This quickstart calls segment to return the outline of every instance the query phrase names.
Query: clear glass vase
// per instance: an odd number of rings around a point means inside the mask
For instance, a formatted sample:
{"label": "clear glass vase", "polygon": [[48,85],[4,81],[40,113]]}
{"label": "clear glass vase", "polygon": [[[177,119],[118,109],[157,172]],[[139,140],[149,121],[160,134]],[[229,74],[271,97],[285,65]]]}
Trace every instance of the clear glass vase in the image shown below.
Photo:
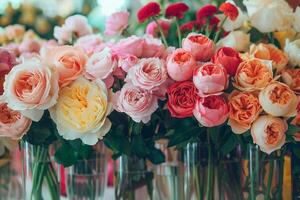
{"label": "clear glass vase", "polygon": [[107,181],[107,161],[106,150],[103,144],[100,143],[96,145],[95,151],[89,159],[85,160],[80,160],[74,165],[65,169],[65,173],[67,194],[67,198],[70,200],[104,200],[104,192],[106,187]]}
{"label": "clear glass vase", "polygon": [[23,149],[23,176],[24,198],[26,200],[60,200],[60,192],[59,183],[54,164],[52,157],[50,154],[50,150],[49,146],[33,145],[26,142],[22,143]]}
{"label": "clear glass vase", "polygon": [[115,163],[115,179],[114,184],[115,182],[115,200],[153,200],[153,177],[154,179],[153,171],[148,169],[149,167],[144,159],[140,159],[136,157],[132,156],[122,155]]}

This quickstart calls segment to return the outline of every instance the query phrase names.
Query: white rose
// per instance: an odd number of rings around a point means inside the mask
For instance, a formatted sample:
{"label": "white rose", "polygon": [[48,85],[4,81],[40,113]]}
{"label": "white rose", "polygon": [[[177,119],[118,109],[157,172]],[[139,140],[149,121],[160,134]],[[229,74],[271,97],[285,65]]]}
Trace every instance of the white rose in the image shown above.
{"label": "white rose", "polygon": [[294,14],[294,19],[295,17],[293,27],[295,30],[295,31],[300,32],[300,7],[297,7]]}
{"label": "white rose", "polygon": [[291,43],[288,39],[286,42],[286,44],[284,50],[287,54],[289,58],[289,61],[290,65],[295,66],[300,66],[300,39],[299,39],[297,40],[296,40],[292,42]]}
{"label": "white rose", "polygon": [[224,46],[233,48],[237,50],[238,51],[247,51],[248,47],[249,49],[250,41],[250,35],[242,31],[233,31],[225,37],[220,40],[217,45],[219,47],[224,47]]}
{"label": "white rose", "polygon": [[266,32],[283,31],[288,29],[292,26],[294,18],[293,11],[292,9],[286,1],[282,0],[244,0],[243,2],[247,9],[251,24],[261,32],[266,33]]}

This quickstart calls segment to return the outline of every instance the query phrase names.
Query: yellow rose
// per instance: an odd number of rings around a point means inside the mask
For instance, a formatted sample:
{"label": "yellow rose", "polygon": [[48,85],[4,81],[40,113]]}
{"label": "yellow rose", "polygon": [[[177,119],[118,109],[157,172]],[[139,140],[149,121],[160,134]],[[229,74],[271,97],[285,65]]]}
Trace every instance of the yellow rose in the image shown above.
{"label": "yellow rose", "polygon": [[51,116],[57,126],[57,129],[60,135],[66,139],[72,140],[79,138],[83,141],[82,142],[89,145],[93,145],[97,143],[98,139],[102,139],[105,134],[111,129],[111,123],[107,117],[112,110],[112,106],[109,100],[109,94],[105,85],[100,79],[92,82],[80,76],[76,81],[60,90],[58,101],[55,107],[50,110]]}

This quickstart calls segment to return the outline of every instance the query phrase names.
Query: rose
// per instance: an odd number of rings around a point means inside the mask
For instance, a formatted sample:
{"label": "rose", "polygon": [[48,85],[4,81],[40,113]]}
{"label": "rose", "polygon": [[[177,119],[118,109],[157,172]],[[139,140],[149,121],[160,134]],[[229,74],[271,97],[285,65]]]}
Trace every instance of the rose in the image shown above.
{"label": "rose", "polygon": [[10,25],[5,28],[5,34],[9,40],[19,40],[24,36],[25,32],[25,27],[22,25],[17,24],[13,25]]}
{"label": "rose", "polygon": [[146,58],[155,57],[161,57],[163,54],[165,50],[164,46],[160,39],[154,38],[152,36],[148,35],[147,34],[144,38],[143,48],[142,53],[142,57]]}
{"label": "rose", "polygon": [[286,136],[285,133],[287,131],[288,127],[287,123],[283,120],[281,118],[277,118],[269,115],[263,115],[258,118],[253,124],[251,128],[251,133],[253,140],[253,142],[259,146],[261,150],[262,151],[268,154],[270,154],[274,151],[280,149],[285,143]]}
{"label": "rose", "polygon": [[84,72],[85,66],[87,60],[87,56],[86,55],[82,49],[71,46],[57,46],[49,48],[46,48],[41,51],[41,55],[42,57],[49,66],[53,67],[58,71],[59,77],[59,83],[60,87],[63,87],[69,84],[78,78]]}
{"label": "rose", "polygon": [[133,55],[137,57],[141,57],[143,52],[142,50],[144,45],[144,39],[134,35],[127,38],[123,39],[122,39],[116,44],[112,47],[114,52],[119,55]]}
{"label": "rose", "polygon": [[261,105],[265,112],[271,115],[278,117],[280,116],[285,117],[295,116],[296,115],[296,111],[298,100],[297,102],[297,97],[293,91],[286,85],[282,83],[278,82],[273,82],[263,89],[259,94],[259,101]]}
{"label": "rose", "polygon": [[37,58],[33,58],[24,61],[24,62],[15,66],[9,73],[6,77],[4,84],[4,92],[5,100],[9,108],[14,110],[19,111],[25,116],[35,121],[39,121],[43,115],[43,111],[55,105],[58,95],[58,78],[57,74],[38,59]]}
{"label": "rose", "polygon": [[167,72],[164,62],[158,58],[148,58],[146,59],[142,59],[134,66],[129,69],[127,76],[125,80],[127,82],[131,82],[134,86],[139,87],[145,90],[159,90],[161,85],[168,79]]}
{"label": "rose", "polygon": [[137,63],[139,59],[135,56],[133,55],[129,55],[129,54],[127,55],[122,55],[118,56],[118,66],[122,68],[125,72],[128,72],[129,69],[136,64],[137,64]]}
{"label": "rose", "polygon": [[235,7],[235,3],[227,2],[225,2],[220,5],[219,10],[224,13],[224,15],[230,19],[230,20],[235,21],[239,14],[239,12],[236,6]]}
{"label": "rose", "polygon": [[54,38],[58,41],[59,44],[64,44],[73,42],[72,41],[72,32],[65,27],[63,26],[64,27],[55,26],[54,29],[53,34]]}
{"label": "rose", "polygon": [[114,56],[109,48],[105,48],[103,51],[95,53],[87,60],[86,67],[86,71],[87,75],[92,77],[94,78],[98,78],[102,80],[107,78],[114,70],[117,66],[118,61],[117,60],[116,56]]}
{"label": "rose", "polygon": [[12,110],[13,109],[8,108],[7,104],[2,100],[0,100],[0,137],[7,137],[16,140],[22,138],[22,137],[29,129],[31,124],[31,120],[23,116],[20,112]]}
{"label": "rose", "polygon": [[191,33],[184,39],[183,38],[182,47],[182,48],[186,50],[186,51],[190,51],[197,61],[208,61],[212,56],[214,52],[214,48],[215,48],[214,42],[204,35],[201,34]]}
{"label": "rose", "polygon": [[300,39],[294,40],[296,41],[291,42],[288,40],[287,39],[286,44],[284,50],[287,54],[289,59],[289,64],[293,66],[300,66]]}
{"label": "rose", "polygon": [[171,18],[175,17],[179,19],[181,19],[185,16],[184,15],[189,9],[188,5],[184,4],[186,3],[180,2],[176,2],[178,3],[172,3],[168,5],[165,11],[165,17],[170,19]]}
{"label": "rose", "polygon": [[273,67],[277,69],[277,71],[282,71],[286,66],[288,62],[288,56],[282,51],[272,44],[265,44],[261,43],[257,45],[254,45],[254,44],[250,46],[250,54],[256,58],[267,60],[271,60],[273,64]]}
{"label": "rose", "polygon": [[282,0],[271,1],[269,0],[244,0],[244,5],[246,6],[248,13],[250,19],[251,25],[258,29],[261,32],[265,33],[270,32],[287,30],[288,29],[292,26],[294,18],[293,15],[293,11],[292,9],[286,1]]}
{"label": "rose", "polygon": [[31,39],[30,40],[26,40],[22,42],[19,46],[19,52],[22,53],[34,53],[32,52],[38,53],[40,50],[41,45],[37,40]]}
{"label": "rose", "polygon": [[165,36],[166,38],[168,35],[168,33],[171,25],[170,21],[164,20],[158,20],[157,19],[157,23],[155,21],[149,23],[146,28],[146,34],[151,35],[154,37],[158,37],[160,33],[159,29],[157,24],[158,23],[159,25],[162,29]]}
{"label": "rose", "polygon": [[158,107],[158,104],[157,97],[153,95],[149,91],[136,87],[129,83],[126,83],[121,90],[115,93],[113,103],[114,101],[114,108],[119,112],[123,112],[130,116],[132,120],[138,123],[142,122],[147,124],[150,120],[152,115]]}
{"label": "rose", "polygon": [[270,61],[264,61],[256,59],[251,59],[249,60],[243,61],[238,67],[235,77],[235,83],[233,83],[235,87],[241,90],[246,91],[250,91],[261,90],[264,88],[273,80],[272,65]]}
{"label": "rose", "polygon": [[103,45],[104,45],[101,36],[98,34],[90,34],[92,35],[88,35],[78,38],[75,44],[73,45],[76,47],[80,47],[85,51],[88,56],[91,56],[95,51],[95,50]]}
{"label": "rose", "polygon": [[222,124],[227,120],[229,111],[228,105],[224,97],[220,96],[216,96],[212,95],[214,96],[209,96],[205,98],[198,99],[196,103],[195,108],[193,111],[193,114],[200,124],[206,127],[211,127],[218,126]]}
{"label": "rose", "polygon": [[212,61],[213,63],[222,65],[226,70],[229,75],[234,76],[236,72],[238,66],[242,61],[242,59],[240,57],[238,52],[232,48],[228,47],[223,47],[219,49],[212,58]]}
{"label": "rose", "polygon": [[212,63],[206,63],[201,66],[195,69],[194,72],[193,77],[193,81],[195,85],[199,92],[199,95],[203,97],[210,95],[218,95],[220,94],[227,88],[228,84],[228,76],[225,68],[220,65]]}
{"label": "rose", "polygon": [[167,70],[169,75],[173,80],[178,81],[184,81],[190,79],[193,75],[193,71],[196,66],[196,62],[193,56],[190,52],[183,49],[176,49],[167,59]]}
{"label": "rose", "polygon": [[80,77],[71,84],[61,89],[57,103],[50,111],[51,117],[57,126],[58,133],[64,138],[68,140],[80,139],[84,144],[93,145],[97,143],[98,139],[102,139],[110,129],[111,123],[107,117],[112,110],[112,105],[109,98],[109,92],[103,82],[99,79],[92,82],[82,77]]}
{"label": "rose", "polygon": [[220,40],[219,41],[217,44],[218,47],[224,47],[222,46],[229,47],[230,47],[240,52],[241,51],[247,51],[248,48],[250,44],[250,34],[245,33],[242,31],[232,31],[225,37]]}
{"label": "rose", "polygon": [[4,94],[3,93],[3,84],[5,79],[5,75],[9,72],[16,63],[16,59],[14,55],[5,49],[1,48],[0,49],[0,95]]}
{"label": "rose", "polygon": [[160,11],[161,11],[160,6],[160,4],[156,2],[149,2],[138,10],[137,14],[138,22],[141,23],[142,23],[148,19],[155,16],[159,15]]}
{"label": "rose", "polygon": [[243,92],[233,91],[230,96],[229,99],[229,116],[228,125],[230,125],[233,132],[237,134],[240,134],[245,132],[251,128],[251,124],[256,120],[262,110],[257,96],[255,94],[248,92]]}
{"label": "rose", "polygon": [[192,81],[186,81],[182,82],[177,82],[173,84],[169,87],[167,92],[168,96],[168,100],[167,105],[168,109],[170,112],[172,117],[180,118],[184,118],[193,116],[193,111],[195,107],[196,103],[196,101],[200,98],[197,94],[197,90]]}
{"label": "rose", "polygon": [[300,7],[297,7],[294,14],[295,20],[294,18],[293,28],[294,28],[296,32],[300,32]]}
{"label": "rose", "polygon": [[92,28],[88,23],[88,21],[86,17],[82,15],[77,15],[79,14],[71,16],[67,18],[66,18],[64,26],[69,30],[74,33],[77,37],[82,37],[80,36],[88,35],[92,33]]}
{"label": "rose", "polygon": [[129,12],[125,11],[126,12],[122,11],[120,12],[116,12],[109,16],[107,20],[106,19],[105,32],[103,32],[107,35],[112,35],[121,34],[123,31],[128,26],[129,14],[130,16]]}
{"label": "rose", "polygon": [[289,86],[295,93],[300,94],[300,69],[298,68],[296,69],[289,69],[285,70],[282,72],[282,76],[283,82]]}

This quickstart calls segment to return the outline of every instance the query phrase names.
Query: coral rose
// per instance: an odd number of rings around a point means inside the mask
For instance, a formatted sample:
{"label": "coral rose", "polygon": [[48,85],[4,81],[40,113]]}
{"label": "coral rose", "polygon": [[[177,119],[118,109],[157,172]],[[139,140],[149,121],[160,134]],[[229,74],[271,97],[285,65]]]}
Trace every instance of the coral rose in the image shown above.
{"label": "coral rose", "polygon": [[120,34],[122,33],[124,29],[126,29],[128,25],[129,15],[130,15],[129,12],[123,11],[119,12],[116,12],[109,16],[107,20],[106,19],[105,32],[103,32],[107,35],[113,35]]}
{"label": "coral rose", "polygon": [[229,2],[225,2],[221,4],[219,8],[220,11],[224,13],[225,16],[229,17],[230,20],[234,20],[238,17],[239,13],[239,12],[236,6],[233,4]]}
{"label": "coral rose", "polygon": [[190,51],[197,61],[202,61],[202,62],[210,60],[210,59],[213,55],[215,47],[214,42],[211,40],[206,36],[201,34],[191,33],[184,39],[183,38],[182,47],[182,48],[186,50],[186,51]]}
{"label": "coral rose", "polygon": [[184,118],[193,116],[193,111],[195,107],[196,103],[196,101],[200,98],[197,93],[197,89],[194,85],[192,81],[185,81],[183,82],[177,82],[173,84],[169,87],[167,92],[168,96],[168,100],[167,105],[168,109],[170,112],[172,117],[179,118]]}
{"label": "coral rose", "polygon": [[245,132],[251,128],[251,124],[256,120],[262,110],[261,106],[260,106],[258,98],[255,94],[248,92],[243,92],[233,91],[229,98],[229,116],[228,125],[231,126],[232,131],[237,134],[240,134]]}
{"label": "coral rose", "polygon": [[296,114],[296,110],[298,102],[297,97],[293,91],[286,85],[282,83],[278,82],[274,82],[270,84],[259,93],[259,101],[264,111],[271,115],[279,117],[279,116],[286,117],[295,116]]}
{"label": "coral rose", "polygon": [[274,151],[280,149],[284,145],[286,140],[286,136],[285,132],[287,131],[288,127],[287,123],[283,120],[281,118],[277,118],[269,115],[263,115],[258,118],[253,124],[251,128],[251,133],[253,140],[253,142],[259,146],[261,150],[262,151],[268,154],[270,154]]}
{"label": "coral rose", "polygon": [[247,60],[242,62],[238,67],[235,77],[235,81],[234,86],[241,90],[246,91],[250,91],[261,90],[267,86],[273,79],[272,66],[271,62],[267,61],[264,61],[256,59],[250,59],[252,60]]}
{"label": "coral rose", "polygon": [[209,96],[205,98],[198,99],[196,103],[195,108],[193,111],[193,114],[200,124],[206,127],[211,127],[218,126],[222,124],[226,121],[228,117],[229,109],[228,105],[224,97],[220,96]]}
{"label": "coral rose", "polygon": [[111,123],[107,117],[112,110],[112,105],[109,98],[109,92],[104,84],[100,79],[92,82],[82,77],[80,77],[71,84],[61,89],[57,103],[50,111],[51,117],[57,126],[58,133],[64,138],[68,140],[81,139],[84,144],[93,145],[97,143],[99,138],[101,140],[110,129]]}
{"label": "coral rose", "polygon": [[285,70],[282,72],[282,76],[283,82],[289,86],[296,94],[300,94],[300,69],[298,68],[294,68],[296,69],[289,69]]}
{"label": "coral rose", "polygon": [[183,49],[176,49],[167,59],[167,70],[169,75],[173,80],[178,81],[182,81],[189,80],[193,75],[193,71],[196,67],[196,62],[193,56],[190,52]]}

